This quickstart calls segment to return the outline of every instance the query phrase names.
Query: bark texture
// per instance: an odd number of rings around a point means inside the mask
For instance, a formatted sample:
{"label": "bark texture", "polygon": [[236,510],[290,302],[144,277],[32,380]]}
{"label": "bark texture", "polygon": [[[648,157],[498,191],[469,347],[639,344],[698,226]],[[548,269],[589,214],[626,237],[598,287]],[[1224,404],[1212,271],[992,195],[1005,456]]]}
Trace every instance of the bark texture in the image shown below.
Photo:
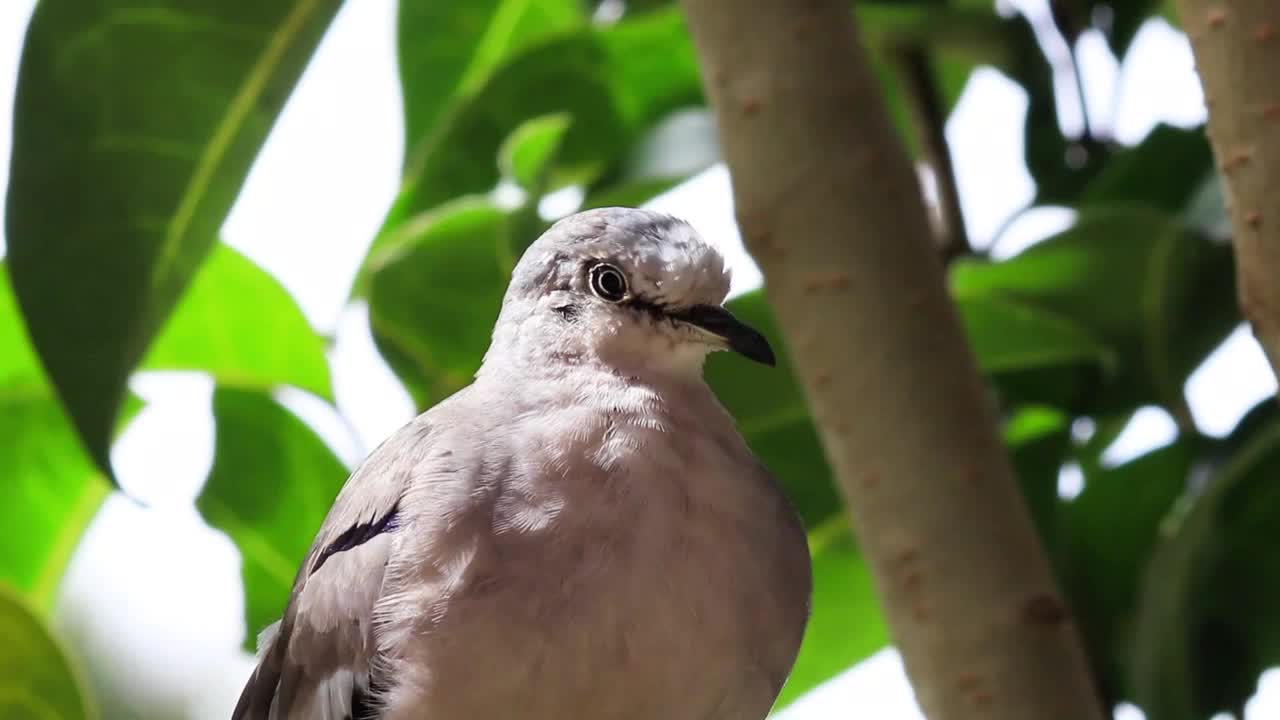
{"label": "bark texture", "polygon": [[1280,7],[1272,0],[1179,0],[1178,6],[1183,26],[1190,37],[1208,108],[1208,133],[1218,166],[1231,221],[1236,260],[1240,304],[1273,369],[1280,378],[1280,78]]}
{"label": "bark texture", "polygon": [[883,607],[923,710],[930,719],[1085,720],[1103,717],[1074,624],[1050,572],[996,431],[995,417],[943,282],[943,273],[913,171],[890,125],[847,3],[842,0],[682,0],[701,61],[704,84],[718,116],[724,153],[732,175],[738,220],[749,249],[764,271],[766,288],[816,418],[827,453],[848,503],[857,539],[874,572]]}

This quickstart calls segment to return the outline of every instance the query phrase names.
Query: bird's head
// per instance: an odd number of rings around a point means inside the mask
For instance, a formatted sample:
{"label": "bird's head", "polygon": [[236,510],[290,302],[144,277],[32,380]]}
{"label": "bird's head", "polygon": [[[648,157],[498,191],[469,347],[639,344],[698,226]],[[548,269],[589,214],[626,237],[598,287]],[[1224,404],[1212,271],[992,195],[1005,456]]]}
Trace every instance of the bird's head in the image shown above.
{"label": "bird's head", "polygon": [[530,246],[515,268],[486,362],[499,355],[521,362],[599,362],[625,373],[647,372],[698,373],[708,352],[726,349],[771,366],[775,356],[765,337],[730,314],[722,305],[729,288],[729,273],[719,252],[703,240],[688,223],[663,214],[631,208],[602,208],[579,213],[558,221]]}

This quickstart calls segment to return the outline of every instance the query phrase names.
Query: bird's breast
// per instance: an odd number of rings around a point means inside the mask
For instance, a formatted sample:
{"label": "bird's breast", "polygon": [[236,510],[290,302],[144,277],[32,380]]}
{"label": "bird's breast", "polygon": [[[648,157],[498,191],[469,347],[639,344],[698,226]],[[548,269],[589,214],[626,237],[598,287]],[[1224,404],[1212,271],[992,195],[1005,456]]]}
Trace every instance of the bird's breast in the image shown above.
{"label": "bird's breast", "polygon": [[[530,719],[571,716],[589,707],[594,718],[763,718],[798,646],[807,612],[808,558],[804,538],[780,493],[735,437],[683,425],[680,419],[606,412],[564,421],[576,431],[521,434],[539,447],[538,461],[500,494],[493,507],[494,534],[471,557],[466,581],[436,614],[437,657],[439,689],[468,681],[463,670],[482,660],[473,648],[502,647],[505,655],[504,681],[474,702],[519,702]],[[459,707],[469,717],[485,716],[485,708]],[[445,653],[472,655],[469,662],[443,658]]]}

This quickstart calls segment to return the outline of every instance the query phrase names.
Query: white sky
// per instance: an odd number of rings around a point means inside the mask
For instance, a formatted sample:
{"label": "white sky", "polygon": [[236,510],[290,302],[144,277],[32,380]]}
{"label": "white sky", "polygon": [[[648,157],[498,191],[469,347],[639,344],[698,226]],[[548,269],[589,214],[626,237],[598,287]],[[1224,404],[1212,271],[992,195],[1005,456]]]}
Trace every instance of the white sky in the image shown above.
{"label": "white sky", "polygon": [[[396,189],[402,151],[400,97],[394,66],[394,0],[347,2],[279,120],[224,228],[224,238],[270,271],[292,292],[315,327],[338,335],[331,359],[338,405],[356,433],[353,439],[333,410],[298,392],[280,398],[314,426],[350,465],[414,413],[410,401],[373,349],[363,307],[343,309],[346,288]],[[252,662],[237,648],[244,632],[237,552],[225,536],[205,526],[191,505],[212,460],[211,383],[196,374],[148,374],[135,379],[134,388],[150,403],[118,443],[112,457],[128,490],[154,507],[146,512],[119,498],[110,500],[92,526],[65,580],[59,620],[133,717],[226,718]],[[1079,46],[1087,81],[1086,101],[1092,122],[1126,142],[1137,142],[1160,120],[1184,126],[1200,123],[1204,110],[1188,47],[1182,36],[1161,22],[1144,27],[1123,67],[1109,54],[1100,35],[1085,36]],[[1031,200],[1034,187],[1021,158],[1022,119],[1027,103],[1021,91],[992,70],[975,72],[948,125],[967,223],[975,243],[984,247],[1010,214]],[[920,717],[896,653],[888,649],[804,697],[781,715],[788,720],[846,717],[851,707],[882,720],[913,720]],[[1242,329],[1191,380],[1188,387],[1195,419],[1209,433],[1226,433],[1245,410],[1274,390],[1274,380],[1252,338]],[[718,165],[651,204],[684,217],[722,247],[735,271],[735,294],[759,286],[760,274],[743,250],[733,220],[727,173]],[[0,188],[6,187],[12,100],[22,36],[35,0],[0,2]],[[1168,441],[1175,429],[1165,412],[1148,408],[1108,454],[1115,463]],[[1047,208],[1029,213],[1012,225],[993,252],[1004,257],[1072,221],[1070,210]],[[1280,674],[1271,673],[1265,699],[1250,706],[1249,718],[1280,717]],[[1078,491],[1079,479],[1066,473],[1061,488],[1065,496]],[[1043,0],[1018,3],[1045,18]],[[1126,707],[1116,717],[1133,720],[1142,714]]]}

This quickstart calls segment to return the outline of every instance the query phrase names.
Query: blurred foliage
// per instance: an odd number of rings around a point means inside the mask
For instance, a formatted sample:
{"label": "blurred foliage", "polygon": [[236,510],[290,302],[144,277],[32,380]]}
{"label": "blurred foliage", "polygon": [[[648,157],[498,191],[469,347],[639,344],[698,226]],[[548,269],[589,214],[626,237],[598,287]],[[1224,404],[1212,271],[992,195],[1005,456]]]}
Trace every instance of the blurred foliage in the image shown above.
{"label": "blurred foliage", "polygon": [[56,640],[52,637],[39,614],[26,605],[27,601],[0,583],[0,637],[5,638],[0,654],[0,718],[16,720],[86,720],[96,717],[96,710],[87,700],[79,674]]}
{"label": "blurred foliage", "polygon": [[[85,528],[111,489],[107,450],[140,405],[125,389],[137,370],[196,370],[214,379],[215,460],[197,507],[208,522],[228,534],[242,553],[248,644],[283,607],[296,568],[348,471],[314,431],[274,398],[282,386],[334,403],[325,344],[280,283],[216,237],[254,157],[338,7],[340,0],[191,0],[180,7],[104,1],[91,4],[41,2],[28,30],[18,85],[7,217],[8,256],[0,296],[0,459],[9,485],[0,510],[0,654],[0,717],[14,701],[35,717],[87,716],[69,666],[43,628],[57,585]],[[1058,205],[1079,211],[1073,226],[1007,259],[974,254],[953,264],[948,282],[972,346],[1004,419],[1003,433],[1031,514],[1073,606],[1107,702],[1136,701],[1154,719],[1200,719],[1242,706],[1264,668],[1280,663],[1280,489],[1280,420],[1271,401],[1259,406],[1225,439],[1201,435],[1186,405],[1186,379],[1238,324],[1231,253],[1222,236],[1224,204],[1201,128],[1158,127],[1132,147],[1091,130],[1064,136],[1055,91],[1070,97],[1024,16],[1000,14],[984,0],[866,0],[853,6],[904,146],[917,155],[927,120],[911,114],[924,92],[949,113],[976,67],[992,67],[1027,91],[1024,149],[1037,189],[1033,206]],[[669,0],[627,2],[616,19],[581,0],[477,0],[463,3],[401,3],[397,28],[406,135],[402,186],[356,278],[351,296],[366,300],[376,346],[422,410],[466,384],[481,361],[510,271],[528,243],[555,219],[538,211],[547,194],[572,186],[586,207],[641,204],[717,161],[716,132],[704,104],[696,58],[681,15]],[[706,375],[757,454],[778,475],[810,530],[816,582],[813,619],[780,707],[889,642],[867,568],[856,547],[785,347],[774,370],[716,355]],[[1171,16],[1168,3],[1053,0],[1052,27],[1070,43],[1096,28],[1121,59],[1145,19]],[[1140,407],[1165,408],[1179,423],[1176,440],[1120,465],[1104,455]],[[732,311],[779,339],[763,292],[733,299]],[[1084,489],[1073,499],[1059,495],[1059,477],[1067,466],[1080,469]],[[926,53],[924,78],[899,72],[902,50]],[[516,191],[513,203],[491,192],[500,181]]]}

